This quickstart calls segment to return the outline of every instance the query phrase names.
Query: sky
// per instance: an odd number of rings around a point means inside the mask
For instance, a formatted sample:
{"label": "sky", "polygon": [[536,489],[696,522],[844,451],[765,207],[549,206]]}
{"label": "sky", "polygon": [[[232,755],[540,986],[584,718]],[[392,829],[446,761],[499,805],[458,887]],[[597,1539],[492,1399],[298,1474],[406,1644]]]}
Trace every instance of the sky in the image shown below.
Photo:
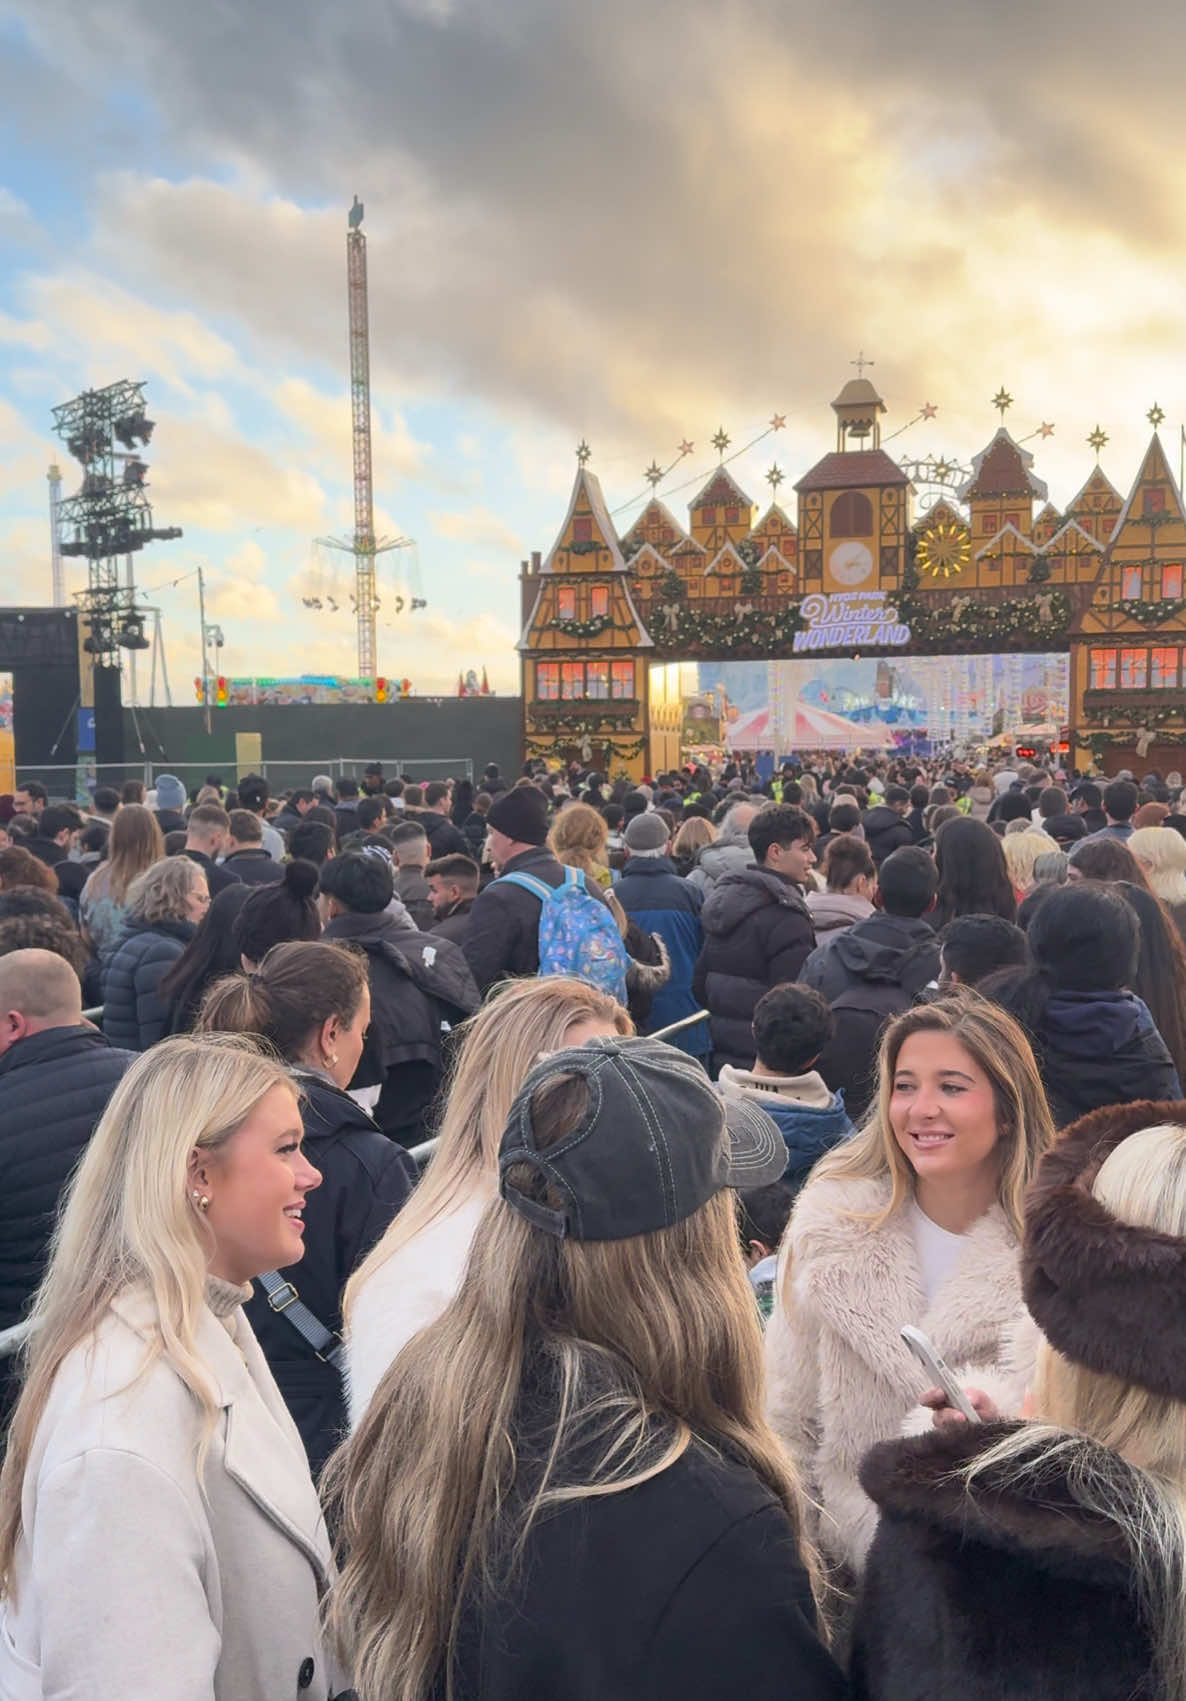
{"label": "sky", "polygon": [[[686,480],[712,471],[718,427],[740,448],[786,417],[731,468],[758,501],[775,458],[791,485],[835,440],[829,402],[867,352],[899,454],[970,459],[999,424],[990,400],[1002,385],[1016,398],[1005,422],[1019,438],[1052,421],[1055,434],[1029,443],[1055,504],[1069,500],[1094,465],[1084,438],[1099,423],[1109,435],[1103,466],[1127,493],[1159,403],[1173,466],[1186,407],[1186,180],[1178,165],[1186,119],[1179,95],[1186,17],[1176,0],[1148,0],[1122,14],[1099,0],[940,6],[933,0],[683,0],[678,6],[649,0],[250,0],[0,0],[0,553],[8,602],[49,603],[47,465],[57,454],[69,495],[80,473],[53,441],[50,408],[88,386],[142,378],[157,429],[147,454],[157,524],[183,526],[184,538],[142,552],[136,576],[162,610],[175,701],[191,700],[199,646],[195,565],[206,567],[209,614],[225,631],[221,670],[231,675],[355,672],[348,561],[313,542],[352,529],[344,242],[352,195],[365,201],[369,252],[377,531],[416,543],[380,559],[379,671],[436,692],[474,666],[500,691],[518,686],[519,560],[550,545],[563,518],[581,438],[624,530],[646,490],[642,469],[696,444],[660,491],[682,518]],[[425,596],[426,610],[396,615],[398,588]],[[338,595],[337,617],[301,606],[316,593]]]}

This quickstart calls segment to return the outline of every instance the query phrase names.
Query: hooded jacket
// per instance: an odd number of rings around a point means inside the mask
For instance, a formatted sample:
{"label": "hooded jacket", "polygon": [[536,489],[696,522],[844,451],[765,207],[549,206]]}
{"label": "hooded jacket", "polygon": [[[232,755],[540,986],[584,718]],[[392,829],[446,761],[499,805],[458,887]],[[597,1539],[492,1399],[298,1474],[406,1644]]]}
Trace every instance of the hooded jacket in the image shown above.
{"label": "hooded jacket", "polygon": [[822,943],[826,938],[876,914],[875,905],[868,899],[856,895],[828,890],[807,893],[806,901],[817,939]]}
{"label": "hooded jacket", "polygon": [[730,824],[731,817],[727,816],[721,825],[716,840],[702,848],[690,873],[687,877],[691,885],[697,887],[706,898],[725,875],[742,872],[753,863],[753,852],[748,839],[748,829]]}
{"label": "hooded jacket", "polygon": [[342,913],[326,924],[323,939],[344,939],[361,946],[367,955],[372,1006],[371,1020],[358,1068],[350,1084],[350,1091],[380,1085],[381,1091],[373,1114],[383,1133],[405,1145],[415,1145],[426,1137],[425,1120],[443,1074],[445,1046],[450,1029],[478,1008],[480,998],[461,949],[451,941],[403,926],[386,912],[374,914]]}
{"label": "hooded jacket", "polygon": [[[1024,1427],[1009,1423],[951,1426],[912,1440],[887,1442],[872,1449],[861,1468],[861,1485],[880,1511],[856,1618],[851,1676],[853,1701],[1002,1701],[1055,1701],[1154,1701],[1164,1693],[1153,1675],[1152,1642],[1136,1598],[1127,1540],[1120,1526],[1085,1512],[1070,1485],[1066,1454],[1043,1463],[1039,1480],[1021,1481],[1016,1461],[990,1467],[968,1487],[957,1474],[983,1452]],[[1109,1484],[1119,1503],[1135,1503],[1136,1474],[1116,1454],[1080,1437],[1073,1456]]]}
{"label": "hooded jacket", "polygon": [[1180,1099],[1182,1090],[1172,1059],[1145,1003],[1128,990],[1091,993],[1057,992],[1050,996],[1035,1036],[1040,1071],[1057,1128],[1098,1107],[1141,1099]]}
{"label": "hooded jacket", "polygon": [[832,1092],[816,1070],[794,1078],[762,1075],[724,1065],[717,1080],[724,1096],[742,1098],[766,1112],[776,1122],[788,1148],[788,1161],[783,1180],[798,1192],[817,1160],[854,1131],[841,1094]]}
{"label": "hooded jacket", "polygon": [[903,917],[877,911],[820,944],[808,957],[799,976],[803,983],[818,990],[830,1003],[862,981],[901,988],[910,1002],[939,973],[939,946],[936,934],[924,918]]}
{"label": "hooded jacket", "polygon": [[189,920],[168,920],[151,923],[129,919],[121,940],[106,963],[103,984],[103,1030],[110,1043],[134,1051],[145,1051],[170,1032],[170,1010],[157,993],[160,982],[197,930]]}
{"label": "hooded jacket", "polygon": [[[700,889],[677,875],[669,857],[636,857],[631,857],[613,891],[627,915],[644,934],[659,935],[670,961],[670,977],[654,991],[643,1033],[656,1031],[695,1013],[699,1007],[691,987],[703,939],[700,916],[703,901]],[[704,1022],[673,1037],[673,1043],[692,1055],[706,1055],[712,1044]]]}
{"label": "hooded jacket", "polygon": [[693,977],[693,992],[699,1004],[709,1010],[712,1045],[717,1062],[748,1068],[755,1056],[751,1024],[756,1003],[770,987],[796,979],[814,944],[815,936],[802,892],[794,880],[752,863],[743,871],[722,877],[706,899],[700,914],[705,940]]}
{"label": "hooded jacket", "polygon": [[[418,1177],[414,1162],[349,1095],[318,1071],[298,1067],[293,1074],[301,1092],[305,1155],[322,1176],[321,1185],[305,1196],[305,1254],[299,1263],[278,1272],[296,1288],[303,1303],[325,1327],[340,1335],[342,1327],[341,1298],[346,1282],[407,1199]],[[315,1353],[286,1316],[273,1310],[258,1282],[244,1309],[304,1444],[315,1478],[346,1430],[346,1400],[342,1373]]]}
{"label": "hooded jacket", "polygon": [[861,822],[874,863],[878,866],[895,850],[917,842],[909,823],[902,814],[887,805],[879,804],[865,811]]}

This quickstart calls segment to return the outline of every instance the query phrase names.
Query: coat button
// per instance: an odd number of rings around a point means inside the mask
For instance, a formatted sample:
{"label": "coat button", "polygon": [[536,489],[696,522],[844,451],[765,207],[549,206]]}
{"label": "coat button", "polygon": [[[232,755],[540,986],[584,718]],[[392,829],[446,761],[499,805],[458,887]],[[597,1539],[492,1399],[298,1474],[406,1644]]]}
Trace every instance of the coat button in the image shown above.
{"label": "coat button", "polygon": [[306,1657],[301,1664],[298,1675],[298,1689],[307,1690],[312,1684],[315,1673],[315,1663],[312,1657]]}

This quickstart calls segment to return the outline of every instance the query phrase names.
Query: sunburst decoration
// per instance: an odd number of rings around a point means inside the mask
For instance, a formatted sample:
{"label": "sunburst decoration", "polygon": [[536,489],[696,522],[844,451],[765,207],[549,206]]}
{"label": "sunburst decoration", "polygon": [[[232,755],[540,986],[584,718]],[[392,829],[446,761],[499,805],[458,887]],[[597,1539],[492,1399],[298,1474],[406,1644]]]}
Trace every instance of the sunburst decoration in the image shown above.
{"label": "sunburst decoration", "polygon": [[711,440],[713,447],[717,449],[722,460],[726,449],[730,446],[731,439],[722,425]]}
{"label": "sunburst decoration", "polygon": [[663,469],[659,467],[657,460],[653,459],[651,464],[645,471],[643,476],[650,484],[653,491],[665,476]]}
{"label": "sunburst decoration", "polygon": [[1005,414],[1009,407],[1013,405],[1014,398],[1002,385],[992,400],[992,404],[999,412],[1003,423]]}
{"label": "sunburst decoration", "polygon": [[586,440],[582,439],[575,452],[579,464],[583,467],[587,464],[591,457],[592,453],[591,449]]}
{"label": "sunburst decoration", "polygon": [[1156,402],[1148,412],[1147,418],[1156,430],[1163,422],[1166,416],[1164,411]]}
{"label": "sunburst decoration", "polygon": [[1098,423],[1086,440],[1089,445],[1095,452],[1097,459],[1109,440],[1108,435]]}
{"label": "sunburst decoration", "polygon": [[766,481],[771,485],[772,493],[776,498],[778,488],[785,476],[778,464],[774,463],[765,476]]}
{"label": "sunburst decoration", "polygon": [[958,521],[942,519],[923,532],[919,540],[916,557],[918,569],[930,577],[947,579],[957,576],[968,564],[970,557],[970,537],[967,526]]}

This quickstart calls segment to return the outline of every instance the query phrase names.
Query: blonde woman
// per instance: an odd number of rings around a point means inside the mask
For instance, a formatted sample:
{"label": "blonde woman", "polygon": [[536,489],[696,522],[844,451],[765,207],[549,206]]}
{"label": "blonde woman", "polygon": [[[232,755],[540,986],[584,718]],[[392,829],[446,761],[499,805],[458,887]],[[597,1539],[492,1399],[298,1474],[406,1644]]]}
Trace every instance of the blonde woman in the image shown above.
{"label": "blonde woman", "polygon": [[200,865],[183,856],[163,858],[137,877],[128,888],[125,925],[121,938],[106,962],[103,981],[105,1034],[113,1045],[136,1051],[146,1050],[170,1032],[170,1009],[157,992],[164,975],[182,953],[211,906],[206,873]]}
{"label": "blonde woman", "polygon": [[1038,858],[1055,849],[1054,841],[1044,832],[1029,829],[1022,823],[1023,830],[1015,834],[1007,831],[1001,842],[1009,876],[1019,901],[1031,892],[1035,886],[1034,868]]}
{"label": "blonde woman", "polygon": [[318,1640],[319,1599],[331,1569],[326,1533],[300,1441],[240,1308],[255,1275],[301,1258],[303,1201],[321,1178],[302,1156],[300,1107],[286,1069],[246,1039],[171,1038],[134,1063],[112,1096],[74,1179],[33,1316],[27,1366],[0,1479],[0,1694],[10,1701],[58,1697],[161,1697],[163,1701],[269,1701],[300,1695],[323,1701],[338,1689]]}
{"label": "blonde woman", "polygon": [[1186,939],[1186,840],[1174,829],[1162,827],[1142,827],[1133,832],[1128,841],[1128,848],[1144,873],[1154,894],[1168,909],[1180,934]]}
{"label": "blonde woman", "polygon": [[820,1507],[819,1545],[845,1582],[860,1572],[877,1517],[857,1477],[861,1460],[871,1444],[894,1436],[926,1388],[926,1379],[900,1338],[902,1324],[921,1326],[949,1364],[1000,1365],[1021,1309],[1019,1248],[1024,1190],[1053,1131],[1033,1053],[1020,1027],[997,1007],[970,991],[911,1009],[893,1020],[881,1042],[879,1099],[862,1132],[820,1160],[799,1198],[783,1244],[766,1346],[771,1416]]}
{"label": "blonde woman", "polygon": [[1025,1295],[1038,1348],[1027,1422],[998,1422],[986,1406],[982,1426],[955,1421],[920,1439],[877,1446],[863,1465],[862,1480],[881,1512],[856,1625],[853,1694],[861,1701],[940,1701],[953,1696],[1038,1701],[1062,1694],[1080,1701],[1181,1701],[1186,1692],[1186,1357],[1175,1296],[1186,1290],[1186,1102],[1141,1102],[1094,1111],[1066,1130],[1041,1164],[1025,1210]]}
{"label": "blonde woman", "polygon": [[606,888],[612,884],[607,844],[608,826],[600,811],[585,803],[568,803],[557,814],[548,835],[548,844],[559,863],[581,871],[590,879]]}
{"label": "blonde woman", "polygon": [[105,859],[88,878],[80,896],[79,909],[82,935],[101,963],[112,953],[122,933],[126,916],[128,889],[134,880],[165,855],[163,837],[155,816],[141,804],[130,804],[119,808],[112,822]]}
{"label": "blonde woman", "polygon": [[497,1152],[509,1106],[539,1055],[580,1044],[595,1037],[633,1032],[628,1013],[610,997],[581,982],[558,976],[508,981],[496,987],[480,1010],[466,1023],[435,1152],[423,1180],[346,1286],[343,1310],[346,1321],[350,1418],[357,1425],[388,1367],[410,1339],[444,1312],[460,1282],[477,1224],[497,1190]]}
{"label": "blonde woman", "polygon": [[671,858],[677,874],[685,879],[696,864],[700,851],[716,840],[716,829],[710,821],[702,817],[692,816],[681,824],[672,843]]}
{"label": "blonde woman", "polygon": [[844,1683],[817,1636],[800,1497],[786,1457],[761,1414],[760,1322],[740,1255],[733,1188],[774,1183],[786,1163],[780,1135],[763,1112],[725,1105],[696,1063],[656,1041],[612,1038],[554,1054],[531,1073],[511,1107],[498,1156],[499,1191],[480,1218],[462,1285],[445,1314],[407,1346],[387,1373],[359,1429],[329,1467],[348,1560],[331,1600],[331,1628],[363,1701],[435,1701],[444,1696],[577,1701],[711,1701],[773,1690],[801,1701],[839,1701]]}

